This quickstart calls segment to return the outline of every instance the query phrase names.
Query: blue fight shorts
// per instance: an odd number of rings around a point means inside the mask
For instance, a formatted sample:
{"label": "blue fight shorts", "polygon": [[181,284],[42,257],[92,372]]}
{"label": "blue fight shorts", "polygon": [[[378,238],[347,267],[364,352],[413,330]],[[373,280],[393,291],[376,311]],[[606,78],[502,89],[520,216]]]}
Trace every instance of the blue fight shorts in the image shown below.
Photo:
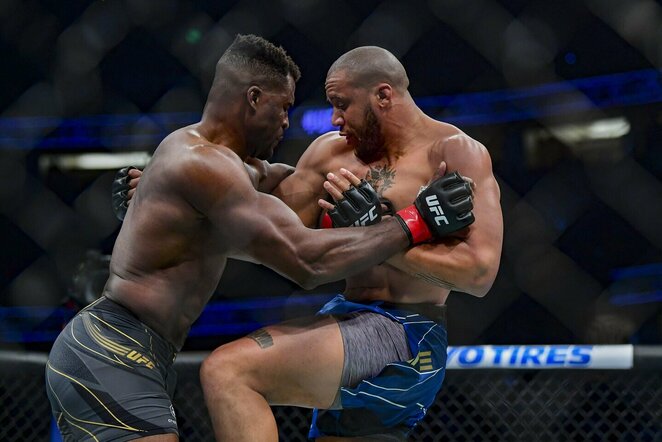
{"label": "blue fight shorts", "polygon": [[403,440],[411,430],[425,415],[428,409],[433,403],[444,379],[447,354],[447,333],[445,323],[445,307],[432,304],[396,304],[379,301],[365,304],[347,301],[341,294],[322,307],[318,314],[333,315],[342,315],[354,312],[367,311],[378,313],[402,324],[405,330],[410,350],[414,357],[410,360],[389,363],[377,376],[363,380],[352,388],[340,387],[341,410],[314,410],[309,438],[317,438],[325,435],[346,437],[376,435],[392,435]]}

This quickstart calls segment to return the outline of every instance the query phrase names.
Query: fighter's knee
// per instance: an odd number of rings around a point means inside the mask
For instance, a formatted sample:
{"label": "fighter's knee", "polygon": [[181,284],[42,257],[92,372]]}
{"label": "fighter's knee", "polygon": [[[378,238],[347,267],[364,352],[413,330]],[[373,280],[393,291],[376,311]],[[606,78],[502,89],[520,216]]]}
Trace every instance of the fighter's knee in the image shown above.
{"label": "fighter's knee", "polygon": [[228,352],[224,346],[215,350],[203,360],[200,369],[200,380],[203,387],[206,388],[211,386],[225,383],[232,379],[234,366],[231,362],[232,358],[229,351]]}
{"label": "fighter's knee", "polygon": [[200,380],[202,385],[205,390],[227,389],[247,382],[247,376],[251,373],[244,365],[245,357],[241,356],[243,348],[235,343],[231,343],[218,348],[203,360],[200,369]]}

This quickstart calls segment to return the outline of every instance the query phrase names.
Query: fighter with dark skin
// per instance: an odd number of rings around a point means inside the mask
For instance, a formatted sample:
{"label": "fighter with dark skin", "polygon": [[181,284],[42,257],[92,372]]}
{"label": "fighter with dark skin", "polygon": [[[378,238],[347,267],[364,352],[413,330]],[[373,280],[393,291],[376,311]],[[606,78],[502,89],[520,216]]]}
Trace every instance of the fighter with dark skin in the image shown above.
{"label": "fighter with dark skin", "polygon": [[219,75],[223,82],[212,89],[201,122],[175,131],[161,143],[141,178],[140,191],[135,194],[113,249],[109,278],[104,291],[105,296],[127,307],[149,326],[178,347],[183,344],[191,324],[197,318],[212,294],[222,274],[228,257],[262,263],[305,287],[312,288],[375,264],[407,246],[406,238],[395,220],[367,229],[320,232],[304,227],[294,213],[277,198],[256,190],[256,176],[265,177],[254,169],[264,164],[254,159],[268,159],[289,125],[287,112],[294,100],[294,79],[290,75],[279,88],[267,89],[253,84],[255,80],[238,71],[221,66]]}
{"label": "fighter with dark skin", "polygon": [[[144,380],[162,365],[172,364],[172,357],[183,345],[192,323],[197,319],[218,284],[228,258],[259,262],[309,289],[374,266],[413,244],[405,222],[392,217],[370,227],[320,231],[305,227],[295,213],[276,197],[256,189],[273,187],[269,174],[278,181],[290,172],[285,168],[268,168],[262,160],[269,159],[289,125],[288,110],[294,103],[295,83],[301,74],[292,60],[282,51],[257,36],[239,36],[218,62],[214,79],[200,122],[174,131],[160,143],[140,180],[140,189],[134,194],[113,249],[109,276],[99,305],[112,305],[103,313],[85,309],[74,318],[56,340],[47,365],[47,382],[52,406],[59,424],[65,422],[69,430],[83,437],[92,434],[102,439],[178,441],[172,407],[152,408],[154,394],[167,405],[169,401],[165,374],[154,383]],[[175,350],[158,353],[152,341],[162,341],[161,350],[170,346]],[[124,317],[116,323],[109,322],[119,310]],[[131,391],[115,396],[130,382]],[[131,332],[146,336],[142,343]],[[138,325],[130,330],[123,328],[138,321]],[[78,359],[91,361],[76,366]]]}
{"label": "fighter with dark skin", "polygon": [[[380,196],[390,201],[396,211],[406,207],[430,181],[450,170],[459,171],[474,187],[473,203],[476,220],[469,228],[399,253],[377,266],[346,278],[345,299],[364,304],[379,302],[444,304],[452,289],[482,298],[489,291],[498,271],[503,235],[499,187],[492,172],[491,159],[486,148],[456,127],[430,118],[414,102],[408,91],[408,79],[403,67],[393,55],[381,48],[363,47],[347,52],[330,68],[326,81],[327,99],[333,107],[332,123],[340,130],[322,135],[309,146],[300,159],[293,174],[288,176],[273,189],[273,193],[289,205],[308,227],[318,226],[323,209],[330,210],[335,206],[327,201],[328,193],[336,200],[343,198],[342,192],[359,184],[359,177],[371,183]],[[238,340],[220,347],[203,364],[201,376],[218,440],[275,440],[276,428],[268,404],[288,404],[310,407],[328,408],[336,397],[343,368],[343,343],[336,318],[319,316],[311,319],[265,327],[260,333],[273,341],[268,348],[256,344],[255,336]],[[140,179],[140,171],[129,171],[131,193]],[[282,170],[283,165],[265,165],[267,169]]]}
{"label": "fighter with dark skin", "polygon": [[[359,177],[369,181],[380,195],[390,201],[396,211],[404,209],[430,181],[449,171],[456,171],[473,181],[473,211],[476,221],[466,229],[398,253],[381,264],[346,278],[345,301],[365,305],[382,302],[405,304],[425,303],[444,305],[452,289],[482,298],[489,290],[498,272],[503,236],[503,226],[499,186],[493,174],[490,155],[483,145],[452,125],[432,119],[417,106],[408,91],[409,81],[403,66],[390,52],[378,47],[360,47],[343,54],[329,69],[325,85],[327,98],[333,108],[332,124],[340,130],[322,135],[309,146],[297,163],[295,172],[280,183],[272,192],[289,205],[309,227],[317,226],[323,209],[332,209],[327,192],[337,201],[350,186],[358,184]],[[200,373],[206,400],[218,439],[238,441],[277,440],[275,424],[267,404],[284,404],[327,409],[335,403],[341,387],[353,387],[340,384],[347,361],[338,316],[320,315],[307,321],[266,326],[262,332],[272,337],[274,344],[265,350],[248,338],[239,339],[217,349],[204,362]],[[367,345],[378,347],[384,344],[377,340]],[[329,434],[316,440],[336,440]],[[410,388],[410,384],[401,384],[400,389]],[[374,371],[363,378],[372,378]],[[348,436],[340,430],[338,436]]]}

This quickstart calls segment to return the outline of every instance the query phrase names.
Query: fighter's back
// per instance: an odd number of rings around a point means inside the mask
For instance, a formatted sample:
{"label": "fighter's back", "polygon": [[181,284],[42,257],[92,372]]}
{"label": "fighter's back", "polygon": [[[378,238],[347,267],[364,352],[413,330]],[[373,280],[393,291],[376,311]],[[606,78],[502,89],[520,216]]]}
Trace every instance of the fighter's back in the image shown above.
{"label": "fighter's back", "polygon": [[140,187],[134,197],[115,244],[110,267],[110,277],[104,291],[106,296],[127,307],[142,321],[177,346],[181,346],[191,324],[198,316],[214,290],[223,271],[226,259],[223,244],[217,229],[213,228],[208,218],[194,207],[191,201],[193,192],[213,192],[221,189],[192,189],[183,182],[190,170],[183,170],[185,165],[195,161],[200,154],[198,146],[204,141],[191,126],[174,132],[161,143],[142,177]]}

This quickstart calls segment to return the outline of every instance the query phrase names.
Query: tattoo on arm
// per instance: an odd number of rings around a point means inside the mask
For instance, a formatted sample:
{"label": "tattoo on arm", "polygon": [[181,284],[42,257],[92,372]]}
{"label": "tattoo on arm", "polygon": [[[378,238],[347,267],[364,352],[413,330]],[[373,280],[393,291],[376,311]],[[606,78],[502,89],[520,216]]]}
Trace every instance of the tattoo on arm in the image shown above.
{"label": "tattoo on arm", "polygon": [[247,337],[252,339],[263,349],[273,346],[273,339],[271,335],[270,335],[268,331],[262,328],[250,333]]}
{"label": "tattoo on arm", "polygon": [[434,285],[451,290],[457,289],[454,285],[449,282],[436,277],[432,275],[421,273],[415,273],[414,276],[427,282]]}

